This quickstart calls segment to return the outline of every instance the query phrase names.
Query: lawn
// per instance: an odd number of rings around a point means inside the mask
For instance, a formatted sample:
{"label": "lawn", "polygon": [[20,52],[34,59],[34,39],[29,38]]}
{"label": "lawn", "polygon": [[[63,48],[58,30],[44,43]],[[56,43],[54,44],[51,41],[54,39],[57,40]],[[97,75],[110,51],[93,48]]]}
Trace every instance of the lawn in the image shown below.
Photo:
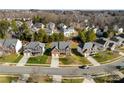
{"label": "lawn", "polygon": [[22,57],[22,55],[19,55],[19,56],[16,54],[11,54],[6,56],[0,57],[0,62],[4,62],[17,63]]}
{"label": "lawn", "polygon": [[11,83],[12,80],[16,81],[17,79],[17,77],[13,77],[9,76],[11,77],[7,76],[0,76],[0,83]]}
{"label": "lawn", "polygon": [[114,82],[114,81],[119,79],[119,76],[115,75],[110,75],[108,76],[100,77],[94,78],[95,82],[98,83],[110,83]]}
{"label": "lawn", "polygon": [[39,75],[31,75],[28,81],[26,82],[31,83],[49,83],[53,82],[52,77],[45,75],[47,76]]}
{"label": "lawn", "polygon": [[48,56],[44,55],[43,56],[31,57],[29,59],[27,63],[36,64],[46,64],[47,62]]}
{"label": "lawn", "polygon": [[67,65],[77,65],[75,64],[80,65],[91,65],[91,63],[84,57],[79,53],[78,53],[76,49],[72,49],[72,55],[64,57],[65,58],[61,58],[59,59],[62,64]]}
{"label": "lawn", "polygon": [[83,81],[83,79],[62,79],[62,83],[82,83]]}
{"label": "lawn", "polygon": [[104,62],[110,60],[111,60],[120,56],[119,55],[117,52],[107,51],[103,51],[105,52],[101,52],[94,55],[93,58],[102,64],[107,62]]}

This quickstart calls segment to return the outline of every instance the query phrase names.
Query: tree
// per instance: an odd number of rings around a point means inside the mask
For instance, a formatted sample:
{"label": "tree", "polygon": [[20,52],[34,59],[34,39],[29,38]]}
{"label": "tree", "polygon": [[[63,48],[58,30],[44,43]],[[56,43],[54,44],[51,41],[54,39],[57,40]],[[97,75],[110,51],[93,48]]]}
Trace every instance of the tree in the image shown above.
{"label": "tree", "polygon": [[0,38],[5,38],[6,37],[6,33],[10,25],[10,23],[6,20],[1,20],[0,23]]}
{"label": "tree", "polygon": [[53,36],[52,35],[48,37],[48,42],[52,42],[53,40]]}
{"label": "tree", "polygon": [[59,34],[58,33],[54,33],[52,34],[53,40],[54,41],[59,41]]}
{"label": "tree", "polygon": [[108,38],[109,34],[108,32],[104,32],[103,35],[103,37]]}
{"label": "tree", "polygon": [[84,44],[86,41],[86,32],[84,31],[80,31],[79,33],[79,37]]}
{"label": "tree", "polygon": [[38,30],[40,31],[34,33],[34,41],[38,41],[43,42],[45,37],[46,37],[46,32],[42,29]]}
{"label": "tree", "polygon": [[14,20],[12,20],[11,25],[12,31],[16,32],[20,29],[17,27],[16,21]]}
{"label": "tree", "polygon": [[96,40],[96,35],[92,30],[88,30],[86,33],[86,41],[89,42],[94,42],[92,41]]}
{"label": "tree", "polygon": [[34,16],[33,19],[32,18],[34,25],[36,23],[41,22],[42,18],[39,16]]}
{"label": "tree", "polygon": [[59,33],[59,41],[63,41],[64,39],[64,33]]}

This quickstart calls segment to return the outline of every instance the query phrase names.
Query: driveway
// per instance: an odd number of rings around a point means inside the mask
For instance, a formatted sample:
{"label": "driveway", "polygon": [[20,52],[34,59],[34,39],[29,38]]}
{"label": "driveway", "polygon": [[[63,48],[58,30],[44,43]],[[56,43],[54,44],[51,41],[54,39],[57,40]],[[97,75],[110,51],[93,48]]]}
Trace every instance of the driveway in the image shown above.
{"label": "driveway", "polygon": [[[58,68],[59,66],[59,56],[58,55],[54,56],[53,54],[51,62],[51,68]],[[61,75],[53,75],[53,83],[61,83],[62,77]]]}
{"label": "driveway", "polygon": [[99,64],[95,59],[90,56],[88,56],[87,59],[95,66],[100,66],[100,62]]}
{"label": "driveway", "polygon": [[56,56],[52,56],[51,63],[51,67],[54,68],[59,67],[59,56],[58,55]]}
{"label": "driveway", "polygon": [[[27,62],[30,57],[31,56],[23,56],[21,60],[15,65],[18,66],[24,66]],[[22,74],[21,77],[16,81],[19,83],[25,83],[28,79],[30,76],[29,74]]]}
{"label": "driveway", "polygon": [[18,62],[16,66],[24,66],[27,62],[30,57],[28,56],[23,56],[19,62]]}

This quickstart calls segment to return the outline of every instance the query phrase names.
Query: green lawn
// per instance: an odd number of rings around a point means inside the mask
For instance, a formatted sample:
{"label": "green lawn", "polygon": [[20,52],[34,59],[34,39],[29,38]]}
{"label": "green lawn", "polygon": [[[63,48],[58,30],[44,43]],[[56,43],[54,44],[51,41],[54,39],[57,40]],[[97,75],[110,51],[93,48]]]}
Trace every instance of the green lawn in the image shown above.
{"label": "green lawn", "polygon": [[11,54],[6,56],[0,57],[0,62],[6,62],[17,63],[22,57],[22,55],[19,55],[19,56],[16,54]]}
{"label": "green lawn", "polygon": [[119,54],[111,51],[103,51],[105,52],[101,52],[94,55],[93,58],[95,59],[102,64],[103,63],[107,63],[105,61],[111,60],[115,58],[119,57]]}
{"label": "green lawn", "polygon": [[11,83],[12,80],[16,81],[17,79],[17,77],[13,77],[5,76],[0,76],[0,83]]}
{"label": "green lawn", "polygon": [[83,79],[62,79],[62,83],[82,83],[83,81]]}
{"label": "green lawn", "polygon": [[27,63],[38,64],[46,64],[48,56],[44,55],[42,56],[33,57],[29,58],[29,59]]}
{"label": "green lawn", "polygon": [[115,82],[113,81],[119,79],[119,76],[115,75],[110,75],[108,76],[100,77],[94,78],[95,82],[98,83],[110,83]]}

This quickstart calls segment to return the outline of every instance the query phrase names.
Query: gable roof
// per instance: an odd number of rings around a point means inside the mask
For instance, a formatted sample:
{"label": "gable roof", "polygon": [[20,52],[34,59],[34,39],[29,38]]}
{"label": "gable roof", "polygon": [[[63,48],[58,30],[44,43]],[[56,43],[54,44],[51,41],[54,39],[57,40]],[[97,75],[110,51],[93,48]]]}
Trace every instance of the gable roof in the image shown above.
{"label": "gable roof", "polygon": [[119,34],[118,36],[122,38],[124,38],[124,34]]}
{"label": "gable roof", "polygon": [[117,42],[119,41],[119,39],[115,37],[112,37],[110,40]]}
{"label": "gable roof", "polygon": [[1,40],[0,41],[0,45],[6,47],[10,47],[8,46],[12,45],[16,46],[18,39],[3,39]]}
{"label": "gable roof", "polygon": [[101,38],[102,39],[98,39],[94,42],[104,45],[107,41]]}
{"label": "gable roof", "polygon": [[92,42],[88,42],[84,44],[83,49],[91,49],[93,47],[93,43]]}
{"label": "gable roof", "polygon": [[58,42],[52,42],[52,48],[56,48],[55,47],[60,50],[67,49],[69,46],[70,48],[70,42],[66,41],[68,42],[62,41]]}
{"label": "gable roof", "polygon": [[24,47],[30,49],[34,49],[38,46],[43,47],[45,47],[45,44],[43,43],[41,43],[37,41],[38,42],[31,42],[27,45]]}

